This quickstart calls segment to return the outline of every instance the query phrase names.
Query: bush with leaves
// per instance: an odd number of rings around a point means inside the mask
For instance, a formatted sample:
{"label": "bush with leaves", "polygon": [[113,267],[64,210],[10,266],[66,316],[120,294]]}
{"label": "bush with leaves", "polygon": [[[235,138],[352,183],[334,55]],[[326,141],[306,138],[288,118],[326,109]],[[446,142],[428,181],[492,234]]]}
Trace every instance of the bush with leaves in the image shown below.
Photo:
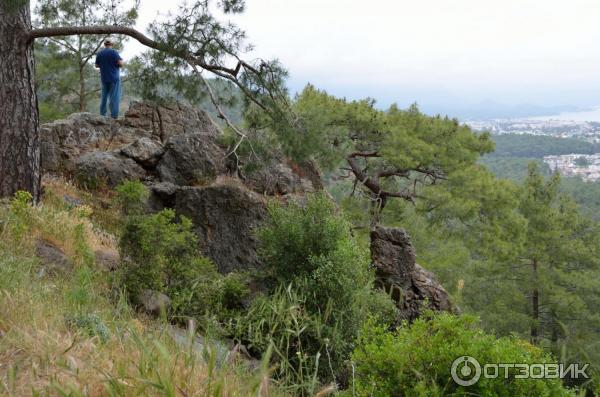
{"label": "bush with leaves", "polygon": [[354,375],[346,395],[359,396],[497,396],[575,396],[563,386],[560,379],[516,379],[514,375],[519,373],[519,369],[509,368],[510,376],[506,380],[501,368],[497,378],[487,378],[482,375],[478,382],[471,386],[459,386],[452,380],[451,371],[452,363],[456,358],[467,355],[474,357],[482,365],[489,363],[517,363],[530,364],[556,363],[551,356],[534,346],[520,339],[507,337],[499,338],[492,334],[485,333],[479,326],[477,317],[429,313],[417,320],[410,326],[406,323],[393,333],[379,325],[369,323],[362,329],[357,346],[352,355]]}
{"label": "bush with leaves", "polygon": [[1,223],[0,224],[0,234],[7,233],[11,238],[11,243],[18,245],[20,245],[23,238],[32,226],[32,209],[31,205],[32,201],[32,196],[29,192],[23,191],[17,191],[12,199],[11,198],[9,209],[6,213],[6,221]]}
{"label": "bush with leaves", "polygon": [[241,306],[241,301],[247,293],[247,289],[240,275],[232,274],[225,276],[220,275],[212,262],[198,253],[198,240],[192,229],[192,222],[183,216],[177,221],[175,211],[167,209],[152,215],[142,215],[130,217],[126,225],[119,244],[122,257],[127,259],[123,271],[121,280],[131,300],[135,303],[140,303],[138,299],[144,290],[160,291],[170,297],[172,302],[172,313],[175,317],[182,316],[200,316],[209,312],[221,316],[229,310],[235,309]]}
{"label": "bush with leaves", "polygon": [[353,348],[353,342],[359,329],[369,316],[374,316],[384,322],[391,322],[396,312],[389,298],[372,289],[374,276],[369,269],[368,251],[360,246],[352,235],[349,224],[337,209],[334,203],[323,194],[307,195],[305,203],[291,202],[284,206],[274,205],[269,206],[269,218],[258,234],[260,242],[260,255],[277,287],[267,296],[256,300],[247,313],[238,320],[236,335],[257,352],[264,351],[270,344],[274,346],[274,358],[279,364],[279,375],[297,385],[311,385],[301,390],[310,395],[315,380],[344,382],[344,361]]}
{"label": "bush with leaves", "polygon": [[128,181],[124,181],[115,188],[117,194],[115,199],[116,203],[122,212],[126,215],[139,215],[143,213],[149,196],[149,190],[142,182],[135,180]]}
{"label": "bush with leaves", "polygon": [[329,301],[334,300],[338,306],[347,306],[351,301],[355,291],[363,287],[368,287],[373,278],[368,268],[369,262],[368,251],[361,248],[351,234],[350,224],[344,218],[333,202],[323,194],[308,195],[305,203],[292,202],[285,206],[273,204],[269,208],[269,219],[259,231],[260,248],[259,253],[271,276],[281,285],[302,282],[305,293],[314,296],[312,303],[314,311],[325,308]]}

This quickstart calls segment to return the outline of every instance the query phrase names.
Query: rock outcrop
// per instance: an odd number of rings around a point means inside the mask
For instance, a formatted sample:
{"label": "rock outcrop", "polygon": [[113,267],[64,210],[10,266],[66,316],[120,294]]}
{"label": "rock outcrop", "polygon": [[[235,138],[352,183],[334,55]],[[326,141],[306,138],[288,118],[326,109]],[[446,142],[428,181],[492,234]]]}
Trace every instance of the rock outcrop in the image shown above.
{"label": "rock outcrop", "polygon": [[42,263],[42,272],[52,274],[68,273],[72,268],[71,263],[63,251],[54,245],[44,240],[36,239],[35,242],[35,253]]}
{"label": "rock outcrop", "polygon": [[191,133],[202,133],[208,136],[215,137],[220,134],[218,127],[213,123],[208,114],[200,109],[179,103],[164,103],[159,105],[147,102],[133,102],[120,124],[126,127],[144,131],[153,137],[164,143],[171,137],[177,135]]}
{"label": "rock outcrop", "polygon": [[[42,125],[42,164],[44,171],[76,178],[79,183],[90,188],[103,186],[114,187],[126,179],[142,180],[150,188],[149,208],[155,212],[169,207],[193,220],[202,252],[214,261],[221,272],[261,267],[256,252],[257,244],[253,232],[266,216],[266,196],[298,195],[322,189],[319,171],[312,163],[297,165],[280,155],[276,155],[261,167],[255,168],[241,179],[228,168],[227,148],[220,143],[221,131],[204,111],[181,104],[157,104],[138,102],[132,104],[123,119],[116,120],[87,113],[74,114],[65,119]],[[117,266],[110,263],[107,268]]]}
{"label": "rock outcrop", "polygon": [[121,259],[118,251],[104,248],[105,249],[97,249],[94,253],[96,265],[102,269],[106,271],[114,271],[118,269],[121,262]]}
{"label": "rock outcrop", "polygon": [[141,292],[137,298],[139,304],[142,309],[147,313],[156,316],[168,312],[171,306],[171,299],[163,293],[151,290],[146,289]]}
{"label": "rock outcrop", "polygon": [[145,132],[128,129],[122,129],[118,123],[112,119],[88,113],[77,113],[69,116],[65,119],[52,122],[41,126],[41,163],[44,170],[49,172],[72,173],[75,169],[75,162],[82,155],[86,153],[99,150],[104,151],[111,150],[131,142]]}
{"label": "rock outcrop", "polygon": [[143,137],[120,149],[121,154],[132,159],[144,167],[155,167],[165,151],[162,144],[154,139]]}
{"label": "rock outcrop", "polygon": [[435,311],[455,311],[445,290],[436,280],[433,274],[429,272],[416,263],[415,251],[408,234],[402,229],[377,226],[371,230],[371,259],[376,272],[377,284],[391,295],[399,310],[400,316],[399,320],[405,320],[412,321],[421,315],[425,309],[431,309]]}
{"label": "rock outcrop", "polygon": [[173,136],[167,140],[165,147],[165,153],[158,164],[157,169],[161,182],[168,182],[182,186],[188,186],[207,185],[214,181],[218,175],[226,173],[225,164],[225,150],[218,145],[213,137],[200,133],[193,133]]}
{"label": "rock outcrop", "polygon": [[161,105],[144,102],[133,102],[123,119],[118,120],[89,113],[75,113],[62,120],[58,120],[41,126],[41,158],[43,171],[65,174],[72,174],[75,170],[75,164],[78,158],[87,152],[119,150],[141,138],[147,138],[162,145],[172,136],[189,133],[200,133],[214,138],[219,135],[219,130],[206,113],[199,109],[181,104]]}
{"label": "rock outcrop", "polygon": [[270,162],[266,166],[247,174],[247,185],[257,192],[267,195],[275,195],[298,194],[315,191],[323,188],[320,179],[319,175],[317,184],[311,178],[313,173],[318,175],[315,166],[311,163],[306,163],[301,166],[288,164],[284,159],[278,159]]}
{"label": "rock outcrop", "polygon": [[146,171],[135,161],[116,152],[111,152],[98,151],[86,153],[78,158],[75,163],[77,181],[82,185],[90,188],[94,188],[105,185],[113,188],[125,180],[144,180],[147,175]]}
{"label": "rock outcrop", "polygon": [[196,234],[200,237],[200,249],[216,263],[220,272],[227,273],[236,270],[243,270],[261,267],[256,252],[257,243],[255,235],[255,230],[266,216],[266,200],[261,196],[247,189],[243,185],[232,180],[226,183],[203,187],[184,187],[176,193],[175,209],[177,213],[187,216],[194,222]]}

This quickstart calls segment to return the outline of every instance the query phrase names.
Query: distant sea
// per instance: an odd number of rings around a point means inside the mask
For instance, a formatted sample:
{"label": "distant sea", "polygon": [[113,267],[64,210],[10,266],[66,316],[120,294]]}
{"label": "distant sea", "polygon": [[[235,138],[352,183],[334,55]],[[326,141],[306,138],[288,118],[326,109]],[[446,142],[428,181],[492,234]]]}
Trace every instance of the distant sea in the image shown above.
{"label": "distant sea", "polygon": [[584,121],[593,122],[600,122],[600,106],[592,109],[583,111],[565,112],[560,113],[555,115],[545,116],[541,116],[529,117],[526,119],[539,120],[554,120],[567,121],[586,122]]}

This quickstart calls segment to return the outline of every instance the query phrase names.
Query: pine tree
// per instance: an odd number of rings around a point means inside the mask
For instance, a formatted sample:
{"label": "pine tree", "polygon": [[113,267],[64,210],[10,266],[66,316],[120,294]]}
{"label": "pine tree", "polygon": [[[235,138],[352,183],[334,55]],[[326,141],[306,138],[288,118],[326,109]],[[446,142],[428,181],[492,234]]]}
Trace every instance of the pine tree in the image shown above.
{"label": "pine tree", "polygon": [[[52,101],[42,102],[48,106],[53,104],[66,102],[73,104],[73,111],[88,111],[88,100],[91,93],[96,92],[97,73],[94,69],[93,64],[95,55],[109,35],[80,35],[44,38],[36,43],[37,49],[42,49],[44,57],[44,67],[37,70],[37,79],[45,84],[41,87],[54,94],[62,94],[59,98],[53,96]],[[47,28],[59,26],[77,26],[112,25],[131,27],[135,24],[138,14],[139,1],[97,0],[42,0],[35,8],[35,25],[41,28]],[[117,46],[122,42],[122,38],[116,42]]]}
{"label": "pine tree", "polygon": [[560,192],[560,175],[554,174],[546,180],[535,163],[529,166],[527,179],[522,183],[517,210],[526,221],[520,244],[515,242],[512,256],[501,258],[490,252],[475,257],[468,271],[464,302],[467,310],[472,310],[481,315],[487,327],[494,329],[500,334],[514,333],[529,338],[531,342],[553,350],[562,360],[569,361],[600,363],[600,355],[595,344],[600,336],[600,315],[597,308],[600,304],[600,244],[600,225],[582,216],[577,206],[571,198]]}

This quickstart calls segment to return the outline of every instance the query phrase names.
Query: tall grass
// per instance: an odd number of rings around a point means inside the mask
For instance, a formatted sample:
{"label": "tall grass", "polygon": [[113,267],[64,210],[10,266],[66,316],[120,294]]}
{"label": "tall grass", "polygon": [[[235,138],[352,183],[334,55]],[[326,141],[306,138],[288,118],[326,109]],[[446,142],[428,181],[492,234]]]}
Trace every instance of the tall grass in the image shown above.
{"label": "tall grass", "polygon": [[[110,274],[104,273],[95,266],[93,251],[98,248],[114,249],[114,240],[91,221],[87,208],[67,208],[55,198],[37,207],[29,206],[26,195],[12,201],[0,203],[0,395],[15,396],[262,396],[282,394],[270,382],[271,369],[265,364],[254,370],[234,352],[219,360],[216,348],[209,343],[201,346],[194,342],[193,332],[184,343],[174,336],[170,324],[140,316],[133,311],[121,294],[111,289]],[[72,270],[51,276],[42,271],[45,267],[34,255],[35,239],[45,240],[64,252],[69,260]]]}

